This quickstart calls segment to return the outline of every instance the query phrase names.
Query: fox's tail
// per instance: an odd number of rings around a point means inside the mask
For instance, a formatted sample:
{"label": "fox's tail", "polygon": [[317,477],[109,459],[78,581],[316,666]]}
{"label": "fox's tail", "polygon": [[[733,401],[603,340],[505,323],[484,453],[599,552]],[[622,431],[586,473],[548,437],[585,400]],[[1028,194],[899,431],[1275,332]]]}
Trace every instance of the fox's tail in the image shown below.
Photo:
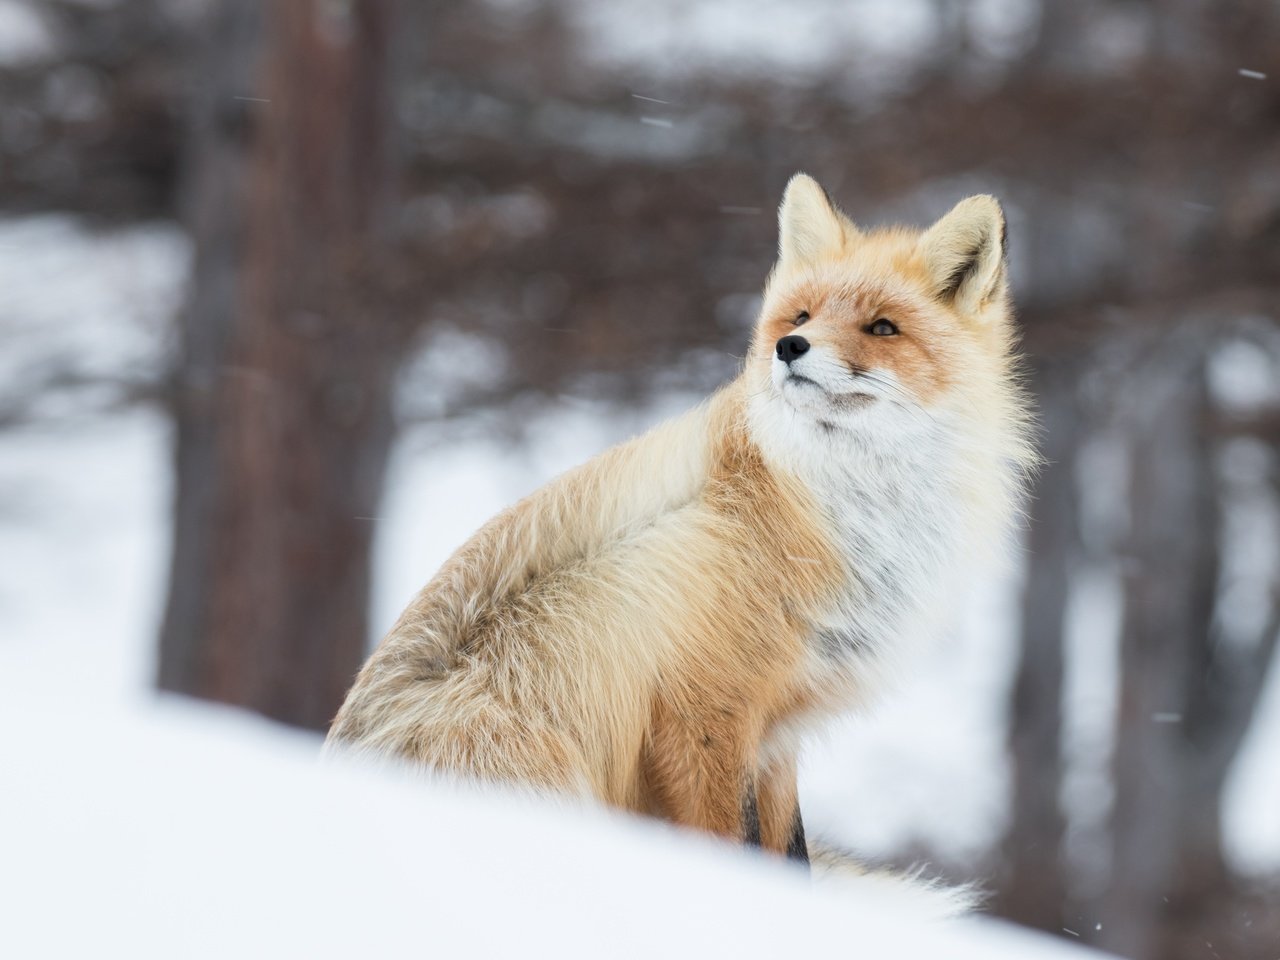
{"label": "fox's tail", "polygon": [[984,892],[975,884],[952,885],[942,880],[926,876],[926,865],[919,865],[904,871],[887,868],[868,867],[847,851],[821,840],[810,840],[809,847],[811,873],[816,883],[835,889],[844,889],[856,894],[864,902],[877,902],[898,907],[928,921],[943,921],[962,916],[980,908],[985,897]]}

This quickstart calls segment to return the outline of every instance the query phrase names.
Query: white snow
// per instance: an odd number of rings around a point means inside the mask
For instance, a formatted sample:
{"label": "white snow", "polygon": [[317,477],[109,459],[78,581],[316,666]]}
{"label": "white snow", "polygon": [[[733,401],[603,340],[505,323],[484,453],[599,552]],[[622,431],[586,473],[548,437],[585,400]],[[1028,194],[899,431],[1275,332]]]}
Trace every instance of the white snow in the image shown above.
{"label": "white snow", "polygon": [[1224,847],[1228,860],[1237,870],[1259,876],[1273,875],[1280,863],[1280,765],[1276,762],[1280,753],[1280,665],[1280,659],[1275,659],[1272,664],[1252,726],[1228,779],[1223,800]]}
{"label": "white snow", "polygon": [[788,956],[932,957],[1030,960],[1096,956],[1055,940],[991,921],[926,922],[910,907],[852,889],[816,890],[791,868],[650,823],[589,810],[568,809],[342,763],[317,764],[317,740],[223,709],[167,700],[126,708],[23,684],[0,702],[0,751],[7,775],[0,820],[0,902],[5,905],[0,952],[15,957],[187,958],[244,956],[367,957],[419,956],[710,957],[774,958]]}
{"label": "white snow", "polygon": [[973,0],[968,11],[969,25],[975,45],[986,54],[996,59],[1012,59],[1023,54],[1035,40],[1039,27],[1040,5],[1032,0]]}
{"label": "white snow", "polygon": [[1065,767],[1061,791],[1061,808],[1066,814],[1065,855],[1074,876],[1073,894],[1083,901],[1102,895],[1108,879],[1110,846],[1107,828],[1114,798],[1111,774],[1114,746],[1114,727],[1119,705],[1120,653],[1120,632],[1123,603],[1122,580],[1118,565],[1087,564],[1077,571],[1069,596],[1065,627],[1064,722],[1062,744]]}
{"label": "white snow", "polygon": [[[30,422],[0,430],[0,676],[14,663],[36,661],[72,679],[91,678],[102,689],[133,696],[150,682],[153,644],[164,587],[169,546],[169,421],[155,409],[111,409],[127,382],[160,376],[172,336],[172,319],[181,297],[189,251],[184,235],[170,225],[155,225],[98,233],[65,215],[0,220],[0,337],[0,408],[17,408]],[[40,386],[58,376],[55,386]]]}
{"label": "white snow", "polygon": [[56,46],[54,35],[49,23],[36,6],[23,0],[0,0],[0,66],[13,68],[44,60],[52,54]]}
{"label": "white snow", "polygon": [[1280,406],[1280,356],[1253,340],[1233,337],[1216,350],[1210,359],[1208,375],[1212,397],[1226,412],[1238,415],[1246,415],[1262,408]]}
{"label": "white snow", "polygon": [[[34,415],[52,417],[92,410],[116,398],[130,381],[159,375],[174,341],[172,321],[180,303],[190,250],[184,235],[171,225],[156,224],[98,233],[67,215],[43,215],[0,221],[0,335],[7,346],[0,354],[0,405],[35,396]],[[44,386],[53,378],[55,387]]]}
{"label": "white snow", "polygon": [[39,664],[45,677],[62,677],[71,687],[108,691],[118,698],[134,697],[151,684],[160,607],[167,585],[170,520],[169,421],[157,412],[145,408],[98,419],[0,430],[0,634],[0,677],[8,678],[19,664]]}
{"label": "white snow", "polygon": [[[1223,488],[1223,556],[1218,624],[1224,645],[1253,649],[1268,622],[1280,568],[1280,501],[1273,482],[1280,464],[1274,449],[1256,439],[1238,438],[1225,445],[1216,465]],[[1280,769],[1275,762],[1280,750],[1280,659],[1273,659],[1256,714],[1225,787],[1223,802],[1223,842],[1228,861],[1239,871],[1260,875],[1274,872],[1280,862]],[[1226,414],[1243,417],[1275,412],[1280,405],[1280,341],[1266,320],[1254,318],[1252,337],[1229,339],[1214,355],[1208,370],[1212,398]]]}
{"label": "white snow", "polygon": [[810,3],[781,5],[755,0],[704,0],[693,4],[675,0],[603,3],[579,0],[567,6],[571,21],[583,35],[582,48],[591,61],[614,71],[630,70],[666,78],[686,78],[714,72],[810,81],[834,69],[870,82],[901,70],[903,62],[924,49],[937,31],[932,6],[923,0],[867,0],[854,4],[838,0],[816,0]]}

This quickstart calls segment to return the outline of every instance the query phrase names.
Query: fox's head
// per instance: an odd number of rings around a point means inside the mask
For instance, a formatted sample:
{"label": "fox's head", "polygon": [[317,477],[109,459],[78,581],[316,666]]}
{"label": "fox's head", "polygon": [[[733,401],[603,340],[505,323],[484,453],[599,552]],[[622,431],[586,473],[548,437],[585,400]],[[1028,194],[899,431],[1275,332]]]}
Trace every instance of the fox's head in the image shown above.
{"label": "fox's head", "polygon": [[826,434],[836,443],[842,435],[909,439],[924,432],[1005,429],[1020,437],[1020,425],[1004,420],[1025,418],[1012,371],[1013,333],[1008,293],[1005,220],[999,203],[988,195],[967,198],[925,231],[897,227],[863,231],[844,215],[813,178],[799,173],[789,183],[779,210],[779,258],[767,285],[746,369],[759,429],[773,433],[790,430],[810,438]]}

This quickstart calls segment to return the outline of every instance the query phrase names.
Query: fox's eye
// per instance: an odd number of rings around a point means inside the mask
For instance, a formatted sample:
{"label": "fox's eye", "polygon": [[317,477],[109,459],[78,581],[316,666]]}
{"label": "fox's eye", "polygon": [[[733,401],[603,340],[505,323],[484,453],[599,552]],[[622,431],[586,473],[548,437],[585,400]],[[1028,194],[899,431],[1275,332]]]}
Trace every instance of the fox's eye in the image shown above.
{"label": "fox's eye", "polygon": [[880,318],[867,328],[867,332],[877,336],[892,336],[898,334],[898,328],[890,321],[884,318]]}
{"label": "fox's eye", "polygon": [[795,318],[793,321],[793,325],[798,326],[802,325],[810,319],[810,314],[806,311],[801,311]]}

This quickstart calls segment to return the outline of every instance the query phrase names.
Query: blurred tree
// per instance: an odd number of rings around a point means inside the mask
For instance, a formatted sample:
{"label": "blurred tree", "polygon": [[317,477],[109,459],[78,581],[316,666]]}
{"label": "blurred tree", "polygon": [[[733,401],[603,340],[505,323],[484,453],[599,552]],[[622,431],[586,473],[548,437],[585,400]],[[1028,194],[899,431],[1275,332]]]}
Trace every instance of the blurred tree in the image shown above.
{"label": "blurred tree", "polygon": [[110,3],[86,3],[81,0],[37,0],[30,5],[52,38],[53,56],[0,57],[0,206],[16,210],[75,209],[112,219],[133,220],[170,213],[180,165],[180,105],[189,81],[188,60],[196,46],[189,22],[177,5],[160,0],[120,0]]}
{"label": "blurred tree", "polygon": [[[1193,730],[1193,720],[1184,713],[1187,695],[1198,696],[1210,683],[1195,652],[1209,642],[1216,584],[1219,523],[1207,426],[1207,401],[1201,345],[1180,343],[1156,345],[1124,393],[1132,418],[1131,527],[1125,549],[1128,562],[1121,660],[1122,679],[1114,762],[1113,867],[1103,920],[1104,943],[1126,956],[1151,957],[1168,955],[1152,950],[1164,899],[1184,882],[1199,882],[1178,876],[1180,871],[1211,872],[1218,884],[1225,878],[1219,852],[1218,798],[1224,781],[1196,783],[1185,781],[1180,741]],[[1191,826],[1194,836],[1179,834]]]}
{"label": "blurred tree", "polygon": [[390,386],[410,326],[380,294],[379,253],[387,246],[388,41],[394,27],[388,0],[341,4],[233,2],[215,5],[206,74],[193,106],[188,204],[198,252],[190,302],[183,321],[183,354],[177,377],[177,502],[172,584],[161,637],[160,682],[164,688],[249,707],[282,721],[318,729],[326,727],[364,653],[371,535],[391,433]]}
{"label": "blurred tree", "polygon": [[1044,464],[1034,487],[1035,518],[1030,527],[1028,551],[1038,561],[1030,565],[1023,596],[1022,631],[1008,726],[1013,785],[1010,824],[1003,842],[999,907],[1002,914],[1025,924],[1055,931],[1064,924],[1069,881],[1063,858],[1066,823],[1061,804],[1063,777],[1063,684],[1066,621],[1075,548],[1078,539],[1075,479],[1076,460],[1083,434],[1083,413],[1076,399],[1081,365],[1067,356],[1039,361],[1031,383],[1039,405]]}
{"label": "blurred tree", "polygon": [[[1229,322],[1208,325],[1198,318],[1146,341],[1143,360],[1118,393],[1118,413],[1131,440],[1130,528],[1126,544],[1125,610],[1121,650],[1122,681],[1114,761],[1113,864],[1110,889],[1104,904],[1104,944],[1122,955],[1153,958],[1197,956],[1217,914],[1228,913],[1237,891],[1222,851],[1222,801],[1226,782],[1252,719],[1276,649],[1280,612],[1275,605],[1254,637],[1223,636],[1223,513],[1226,502],[1219,469],[1224,438],[1240,434],[1241,425],[1215,411],[1206,380],[1206,366],[1219,332],[1233,329]],[[1244,935],[1236,951],[1263,946]]]}

